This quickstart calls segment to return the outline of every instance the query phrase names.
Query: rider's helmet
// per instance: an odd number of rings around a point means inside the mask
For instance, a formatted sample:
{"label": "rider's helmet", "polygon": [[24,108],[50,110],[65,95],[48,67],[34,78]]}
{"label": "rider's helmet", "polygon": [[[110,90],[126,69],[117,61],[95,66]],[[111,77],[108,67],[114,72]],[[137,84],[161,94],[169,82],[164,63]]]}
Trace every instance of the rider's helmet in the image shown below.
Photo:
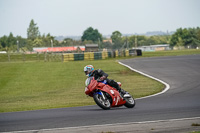
{"label": "rider's helmet", "polygon": [[94,71],[94,67],[92,65],[88,65],[84,67],[84,71],[87,77],[88,76],[89,77]]}

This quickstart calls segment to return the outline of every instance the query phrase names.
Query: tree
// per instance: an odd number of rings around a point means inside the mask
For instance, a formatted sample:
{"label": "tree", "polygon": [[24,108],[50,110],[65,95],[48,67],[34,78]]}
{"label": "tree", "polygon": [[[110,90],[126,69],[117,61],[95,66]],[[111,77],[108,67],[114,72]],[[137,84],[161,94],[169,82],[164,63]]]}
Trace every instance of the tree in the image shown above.
{"label": "tree", "polygon": [[72,46],[74,42],[73,43],[73,39],[69,38],[65,38],[63,41],[64,45],[67,46]]}
{"label": "tree", "polygon": [[35,39],[40,36],[39,28],[36,26],[38,24],[34,23],[34,22],[33,18],[30,23],[29,28],[27,30],[27,38],[33,41]]}
{"label": "tree", "polygon": [[200,31],[199,32],[199,27],[195,28],[190,28],[186,29],[188,28],[183,29],[181,28],[177,29],[175,33],[172,36],[170,41],[170,45],[173,46],[177,45],[178,46],[182,45],[183,46],[189,46],[196,47],[200,45],[199,33]]}
{"label": "tree", "polygon": [[90,40],[94,42],[92,43],[98,43],[100,40],[102,43],[102,36],[98,31],[97,29],[92,29],[94,28],[91,27],[87,28],[84,32],[82,38],[81,36],[81,40],[84,42],[86,40]]}
{"label": "tree", "polygon": [[197,28],[196,33],[196,37],[199,41],[200,39],[200,28],[198,27]]}
{"label": "tree", "polygon": [[5,42],[4,43],[7,50],[15,50],[16,47],[17,49],[17,41],[15,37],[14,37],[12,33],[11,32],[7,38],[7,35],[4,39],[6,40],[4,40]]}
{"label": "tree", "polygon": [[117,42],[122,40],[122,34],[118,31],[114,31],[111,36],[111,37],[113,43],[117,43]]}
{"label": "tree", "polygon": [[101,49],[105,48],[110,49],[112,48],[112,43],[108,41],[106,42],[102,42],[99,47]]}
{"label": "tree", "polygon": [[112,42],[114,43],[113,48],[116,49],[123,47],[122,46],[122,34],[118,31],[114,31],[111,36]]}
{"label": "tree", "polygon": [[18,49],[19,47],[19,49],[23,47],[25,47],[27,41],[26,40],[28,39],[23,38],[20,36],[14,37],[12,33],[10,33],[9,36],[4,35],[4,36],[0,38],[0,45],[2,46],[0,46],[2,50],[8,50],[17,51]]}
{"label": "tree", "polygon": [[42,43],[42,39],[38,38],[37,38],[32,42],[32,46],[35,47],[41,47],[43,42]]}
{"label": "tree", "polygon": [[45,34],[42,39],[43,41],[43,46],[50,47],[52,42],[50,41],[54,41],[53,42],[54,47],[56,44],[53,36],[52,36],[49,32],[46,36],[45,38]]}
{"label": "tree", "polygon": [[8,38],[5,34],[4,36],[0,38],[0,42],[2,47],[4,48],[7,47],[8,42]]}
{"label": "tree", "polygon": [[19,43],[19,48],[27,46],[26,45],[27,39],[20,37],[22,36],[17,36],[16,39]]}
{"label": "tree", "polygon": [[181,37],[178,37],[178,41],[176,45],[176,46],[180,47],[184,45],[183,41]]}

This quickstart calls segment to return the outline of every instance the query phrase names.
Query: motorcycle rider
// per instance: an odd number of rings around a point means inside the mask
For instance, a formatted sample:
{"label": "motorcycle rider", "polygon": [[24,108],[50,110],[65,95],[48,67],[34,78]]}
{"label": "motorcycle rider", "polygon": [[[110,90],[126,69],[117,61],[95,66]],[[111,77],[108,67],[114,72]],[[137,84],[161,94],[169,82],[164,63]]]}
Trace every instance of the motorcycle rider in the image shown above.
{"label": "motorcycle rider", "polygon": [[86,75],[86,76],[90,77],[94,76],[95,80],[99,81],[97,82],[102,82],[111,86],[112,87],[116,88],[118,91],[122,96],[123,97],[129,97],[130,95],[130,94],[121,88],[118,84],[118,83],[113,80],[107,78],[108,76],[108,74],[104,72],[104,71],[100,69],[94,70],[94,67],[92,65],[88,65],[84,67],[84,71]]}

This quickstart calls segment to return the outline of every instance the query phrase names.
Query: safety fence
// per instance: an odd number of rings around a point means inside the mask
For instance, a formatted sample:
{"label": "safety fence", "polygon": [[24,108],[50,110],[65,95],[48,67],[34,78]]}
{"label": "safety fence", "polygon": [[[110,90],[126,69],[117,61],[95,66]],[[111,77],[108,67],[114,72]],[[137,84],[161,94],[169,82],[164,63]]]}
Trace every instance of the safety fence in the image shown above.
{"label": "safety fence", "polygon": [[29,61],[34,62],[38,62],[42,61],[47,62],[62,62],[63,60],[63,54],[61,53],[46,53],[48,52],[41,53],[37,52],[39,53],[9,53],[11,52],[4,54],[0,54],[0,62],[21,62],[21,61],[25,62]]}
{"label": "safety fence", "polygon": [[112,51],[108,52],[107,51],[99,52],[93,52],[77,53],[69,53],[63,54],[63,62],[71,61],[86,60],[99,60],[109,58],[121,57],[126,57],[130,55],[128,50],[118,51],[117,49],[116,51]]}

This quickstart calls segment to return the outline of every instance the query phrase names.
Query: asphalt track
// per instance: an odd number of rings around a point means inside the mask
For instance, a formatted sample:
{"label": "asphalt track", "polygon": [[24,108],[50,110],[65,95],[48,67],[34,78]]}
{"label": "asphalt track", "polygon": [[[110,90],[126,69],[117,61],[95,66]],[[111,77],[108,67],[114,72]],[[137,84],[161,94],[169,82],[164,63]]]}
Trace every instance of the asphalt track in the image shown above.
{"label": "asphalt track", "polygon": [[0,132],[15,131],[48,129],[57,128],[78,127],[83,126],[98,125],[109,124],[114,125],[117,123],[128,123],[132,122],[155,121],[159,120],[180,119],[185,118],[200,117],[200,55],[194,55],[190,56],[163,57],[151,58],[146,58],[123,60],[121,62],[130,66],[133,68],[155,77],[164,81],[170,85],[170,89],[163,94],[152,97],[141,99],[136,100],[136,106],[132,109],[128,109],[124,107],[117,108],[113,108],[110,110],[103,110],[96,106],[91,106],[68,108],[46,110],[28,111],[22,112],[4,113],[0,113]]}

